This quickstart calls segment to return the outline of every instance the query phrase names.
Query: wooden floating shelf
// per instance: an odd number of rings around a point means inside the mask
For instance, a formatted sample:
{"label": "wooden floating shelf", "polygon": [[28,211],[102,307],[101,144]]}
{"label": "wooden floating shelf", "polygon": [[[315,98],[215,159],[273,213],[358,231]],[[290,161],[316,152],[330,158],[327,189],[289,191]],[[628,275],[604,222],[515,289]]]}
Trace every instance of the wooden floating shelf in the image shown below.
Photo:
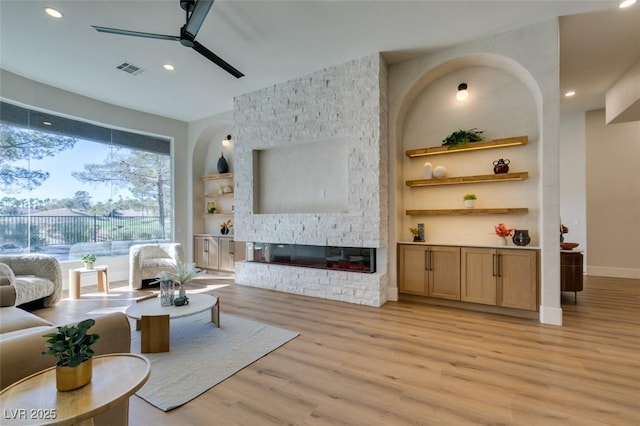
{"label": "wooden floating shelf", "polygon": [[455,177],[439,179],[428,179],[406,180],[406,186],[414,187],[434,186],[473,183],[493,182],[514,181],[523,180],[528,178],[528,172],[516,172],[518,173],[495,174],[468,176]]}
{"label": "wooden floating shelf", "polygon": [[466,143],[452,149],[446,146],[442,147],[424,148],[411,150],[407,150],[406,153],[407,157],[412,158],[435,155],[457,153],[471,151],[497,148],[524,145],[528,143],[528,135],[508,138]]}
{"label": "wooden floating shelf", "polygon": [[222,174],[206,175],[200,177],[201,180],[205,181],[210,180],[229,179],[233,178],[233,174],[231,173],[226,173]]}
{"label": "wooden floating shelf", "polygon": [[233,197],[234,195],[234,193],[232,192],[231,193],[217,194],[205,194],[200,196],[201,199],[212,199],[229,197]]}
{"label": "wooden floating shelf", "polygon": [[202,216],[202,217],[207,218],[224,217],[233,216],[233,213],[216,213],[212,214],[208,213],[204,213]]}
{"label": "wooden floating shelf", "polygon": [[406,210],[406,215],[418,215],[431,216],[440,215],[444,216],[451,215],[472,215],[495,214],[528,214],[528,208],[499,208],[481,209],[473,208],[471,209],[448,209],[426,210]]}

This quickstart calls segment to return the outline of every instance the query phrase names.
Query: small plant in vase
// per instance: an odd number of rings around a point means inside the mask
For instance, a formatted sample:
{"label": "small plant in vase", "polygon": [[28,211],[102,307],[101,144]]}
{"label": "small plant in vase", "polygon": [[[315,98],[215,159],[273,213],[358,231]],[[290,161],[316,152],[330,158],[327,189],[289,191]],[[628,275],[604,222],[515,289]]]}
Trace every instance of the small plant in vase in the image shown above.
{"label": "small plant in vase", "polygon": [[419,235],[420,231],[418,227],[410,227],[409,229],[413,237],[413,241],[415,242],[419,242],[420,240],[420,239]]}
{"label": "small plant in vase", "polygon": [[233,225],[232,220],[230,219],[220,223],[220,227],[221,227],[220,231],[222,235],[226,235],[229,233],[230,229]]}
{"label": "small plant in vase", "polygon": [[88,334],[87,331],[95,324],[95,320],[91,319],[87,319],[80,322],[75,326],[65,326],[57,327],[58,332],[50,333],[43,336],[47,339],[47,351],[42,352],[43,355],[51,355],[57,358],[56,367],[56,386],[59,391],[69,391],[80,388],[91,382],[92,376],[92,358],[95,352],[90,348],[99,338],[99,334]]}
{"label": "small plant in vase", "polygon": [[476,195],[472,193],[468,193],[463,196],[463,201],[465,208],[474,208],[475,206],[475,200],[477,199]]}
{"label": "small plant in vase", "polygon": [[81,261],[84,263],[84,267],[87,269],[93,269],[95,261],[97,260],[97,258],[95,254],[91,253],[92,254],[86,254],[81,257]]}
{"label": "small plant in vase", "polygon": [[500,245],[506,246],[507,244],[507,237],[511,236],[513,231],[513,228],[507,228],[505,224],[504,223],[500,223],[494,226],[494,228],[495,234],[500,237]]}
{"label": "small plant in vase", "polygon": [[202,271],[196,267],[195,263],[185,263],[177,261],[175,272],[171,272],[163,271],[157,274],[156,277],[158,282],[165,281],[171,281],[179,283],[179,290],[178,297],[174,299],[173,303],[177,306],[180,306],[188,304],[188,298],[186,295],[186,285],[188,281],[192,279]]}

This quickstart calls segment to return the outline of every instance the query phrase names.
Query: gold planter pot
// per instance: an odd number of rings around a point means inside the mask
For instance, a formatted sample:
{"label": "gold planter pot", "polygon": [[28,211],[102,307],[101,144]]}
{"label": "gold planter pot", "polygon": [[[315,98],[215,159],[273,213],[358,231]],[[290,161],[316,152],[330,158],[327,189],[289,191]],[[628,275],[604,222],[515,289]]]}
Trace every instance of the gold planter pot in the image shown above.
{"label": "gold planter pot", "polygon": [[56,366],[56,386],[58,391],[71,391],[82,387],[90,383],[92,379],[92,358],[83,362],[76,367],[60,366]]}

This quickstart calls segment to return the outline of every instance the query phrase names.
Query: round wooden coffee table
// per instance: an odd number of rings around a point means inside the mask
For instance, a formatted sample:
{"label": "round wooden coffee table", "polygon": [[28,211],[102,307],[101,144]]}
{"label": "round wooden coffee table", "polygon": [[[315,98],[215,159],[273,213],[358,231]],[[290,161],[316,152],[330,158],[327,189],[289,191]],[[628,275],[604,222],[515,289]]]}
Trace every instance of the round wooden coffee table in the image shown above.
{"label": "round wooden coffee table", "polygon": [[141,353],[169,352],[170,348],[170,336],[169,323],[170,319],[188,317],[211,309],[211,321],[220,328],[219,311],[219,299],[214,296],[203,294],[188,294],[189,304],[181,306],[162,306],[159,298],[144,299],[126,309],[125,314],[129,317],[136,320],[136,330],[141,330]]}
{"label": "round wooden coffee table", "polygon": [[76,390],[65,392],[58,392],[56,388],[56,372],[54,367],[38,372],[11,385],[0,392],[0,408],[3,415],[1,423],[5,425],[93,425],[92,418],[128,398],[144,385],[149,378],[151,365],[148,359],[141,355],[126,353],[93,356],[93,370],[91,383]]}

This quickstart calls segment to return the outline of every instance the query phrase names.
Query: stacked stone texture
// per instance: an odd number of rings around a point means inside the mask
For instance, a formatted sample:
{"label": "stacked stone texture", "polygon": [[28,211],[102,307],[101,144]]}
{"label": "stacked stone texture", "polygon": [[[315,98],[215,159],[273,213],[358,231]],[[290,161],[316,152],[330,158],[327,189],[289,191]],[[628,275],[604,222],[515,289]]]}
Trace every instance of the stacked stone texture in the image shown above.
{"label": "stacked stone texture", "polygon": [[[242,241],[379,248],[386,249],[388,245],[388,155],[387,76],[386,63],[376,54],[240,96],[234,99],[234,123],[235,239]],[[344,213],[277,214],[254,214],[254,151],[302,143],[320,143],[338,138],[348,142],[348,211]],[[314,296],[375,306],[379,306],[386,302],[388,281],[385,264],[374,275],[243,262],[236,265],[236,282],[243,284]]]}

